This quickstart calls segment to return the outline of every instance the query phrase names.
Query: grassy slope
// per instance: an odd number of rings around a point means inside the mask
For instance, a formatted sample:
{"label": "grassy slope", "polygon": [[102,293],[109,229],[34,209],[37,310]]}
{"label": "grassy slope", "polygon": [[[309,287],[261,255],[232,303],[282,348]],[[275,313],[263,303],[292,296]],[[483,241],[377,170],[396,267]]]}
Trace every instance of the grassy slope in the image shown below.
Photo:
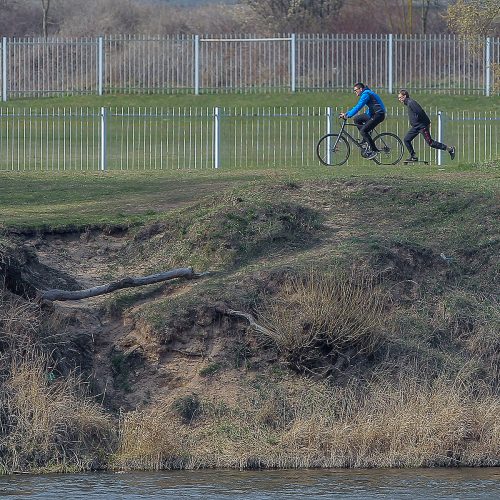
{"label": "grassy slope", "polygon": [[3,172],[0,187],[0,227],[51,228],[98,226],[107,224],[126,225],[150,220],[178,205],[193,202],[212,192],[251,182],[265,182],[271,179],[293,181],[330,179],[347,180],[354,178],[365,179],[407,179],[417,183],[420,179],[423,185],[440,183],[444,186],[456,186],[457,191],[463,188],[491,192],[498,189],[497,166],[449,166],[445,169],[438,169],[434,166],[411,168],[405,166],[383,167],[372,165],[362,165],[329,169],[320,167],[303,170],[288,168],[265,170],[151,172],[67,173],[19,173]]}
{"label": "grassy slope", "polygon": [[[165,226],[153,238],[142,240],[127,257],[130,263],[139,259],[156,270],[167,262],[173,266],[188,261],[198,269],[214,269],[219,272],[187,292],[149,300],[131,314],[161,346],[188,346],[202,336],[207,347],[206,358],[184,381],[181,390],[168,395],[177,399],[176,414],[191,423],[193,407],[204,413],[194,427],[176,426],[179,438],[163,443],[164,451],[177,449],[205,466],[251,467],[254,462],[273,467],[473,465],[497,463],[498,417],[490,418],[499,406],[498,393],[499,360],[495,351],[500,341],[495,297],[499,289],[493,278],[498,271],[498,183],[494,168],[485,168],[480,179],[469,174],[423,176],[346,176],[334,179],[268,178],[235,188],[223,196],[217,195],[164,218]],[[162,420],[171,416],[160,403],[150,412],[130,414],[123,429],[130,442],[117,454],[120,465],[145,467],[144,448],[134,447],[133,441],[147,440],[147,429],[160,429]],[[378,314],[369,302],[378,291],[384,294],[378,337],[360,344],[350,340],[332,350],[333,337],[321,342],[321,333],[301,348],[304,337],[319,324],[332,334],[347,333],[343,327]],[[260,335],[241,334],[235,322],[225,332],[217,329],[221,318],[207,322],[206,313],[221,301],[238,310],[252,311],[275,333],[267,343]],[[376,272],[382,280],[381,287],[353,289],[337,270],[337,265]],[[311,286],[303,293],[285,277],[298,276]],[[329,388],[322,385],[320,373],[335,365],[343,368],[329,372]],[[315,375],[316,383],[290,376],[290,370]],[[212,341],[223,339],[223,351],[211,350]],[[121,297],[126,309],[133,301],[133,293]],[[314,279],[306,282],[310,267],[317,269]],[[338,325],[334,321],[339,310],[345,310]],[[152,456],[159,446],[147,447]],[[265,357],[277,360],[268,364]]]}

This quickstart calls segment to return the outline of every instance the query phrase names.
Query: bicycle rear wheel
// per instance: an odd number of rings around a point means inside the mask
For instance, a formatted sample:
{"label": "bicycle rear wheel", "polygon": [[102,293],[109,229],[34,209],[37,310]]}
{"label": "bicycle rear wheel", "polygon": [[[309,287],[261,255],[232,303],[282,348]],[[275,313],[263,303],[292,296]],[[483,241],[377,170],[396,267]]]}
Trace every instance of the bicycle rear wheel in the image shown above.
{"label": "bicycle rear wheel", "polygon": [[373,159],[377,164],[390,165],[397,164],[401,159],[404,153],[404,148],[401,139],[395,134],[385,132],[376,136],[374,139],[375,147],[379,150],[379,154]]}
{"label": "bicycle rear wheel", "polygon": [[340,166],[346,162],[350,154],[350,146],[346,139],[338,134],[327,134],[320,139],[316,148],[317,157],[322,164],[328,166]]}

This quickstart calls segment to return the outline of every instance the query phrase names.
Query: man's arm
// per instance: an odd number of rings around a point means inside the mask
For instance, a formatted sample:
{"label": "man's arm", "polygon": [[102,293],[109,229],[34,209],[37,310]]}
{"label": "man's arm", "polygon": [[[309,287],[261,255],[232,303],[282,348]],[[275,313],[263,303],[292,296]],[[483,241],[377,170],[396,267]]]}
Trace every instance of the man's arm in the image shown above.
{"label": "man's arm", "polygon": [[357,104],[351,109],[346,112],[345,115],[346,118],[350,118],[355,115],[367,104],[369,97],[368,93],[363,93],[360,98]]}

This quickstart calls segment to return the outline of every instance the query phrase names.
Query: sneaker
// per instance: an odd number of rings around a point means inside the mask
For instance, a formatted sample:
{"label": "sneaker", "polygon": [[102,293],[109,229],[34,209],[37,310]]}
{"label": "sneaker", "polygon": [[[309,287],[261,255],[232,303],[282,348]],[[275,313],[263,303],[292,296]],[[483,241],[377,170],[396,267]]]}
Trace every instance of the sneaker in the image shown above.
{"label": "sneaker", "polygon": [[409,162],[416,162],[418,161],[418,157],[417,157],[413,155],[409,157],[404,161]]}
{"label": "sneaker", "polygon": [[450,147],[449,153],[451,158],[452,161],[455,157],[456,151],[455,147],[451,146],[453,147]]}
{"label": "sneaker", "polygon": [[376,157],[378,153],[377,151],[369,150],[367,150],[364,156],[365,158],[370,160]]}

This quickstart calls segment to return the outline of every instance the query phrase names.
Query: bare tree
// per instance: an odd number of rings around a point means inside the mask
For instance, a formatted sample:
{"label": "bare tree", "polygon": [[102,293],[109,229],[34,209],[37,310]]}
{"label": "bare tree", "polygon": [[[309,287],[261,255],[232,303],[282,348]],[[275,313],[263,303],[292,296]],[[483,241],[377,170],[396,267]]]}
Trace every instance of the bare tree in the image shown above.
{"label": "bare tree", "polygon": [[428,18],[431,2],[433,0],[422,0],[421,22],[422,29],[422,33],[427,33]]}
{"label": "bare tree", "polygon": [[271,30],[284,31],[330,31],[333,18],[340,10],[344,4],[344,0],[245,0],[260,20]]}
{"label": "bare tree", "polygon": [[50,6],[50,4],[51,0],[39,0],[41,1],[42,13],[42,33],[44,38],[47,38],[48,34],[48,17]]}

